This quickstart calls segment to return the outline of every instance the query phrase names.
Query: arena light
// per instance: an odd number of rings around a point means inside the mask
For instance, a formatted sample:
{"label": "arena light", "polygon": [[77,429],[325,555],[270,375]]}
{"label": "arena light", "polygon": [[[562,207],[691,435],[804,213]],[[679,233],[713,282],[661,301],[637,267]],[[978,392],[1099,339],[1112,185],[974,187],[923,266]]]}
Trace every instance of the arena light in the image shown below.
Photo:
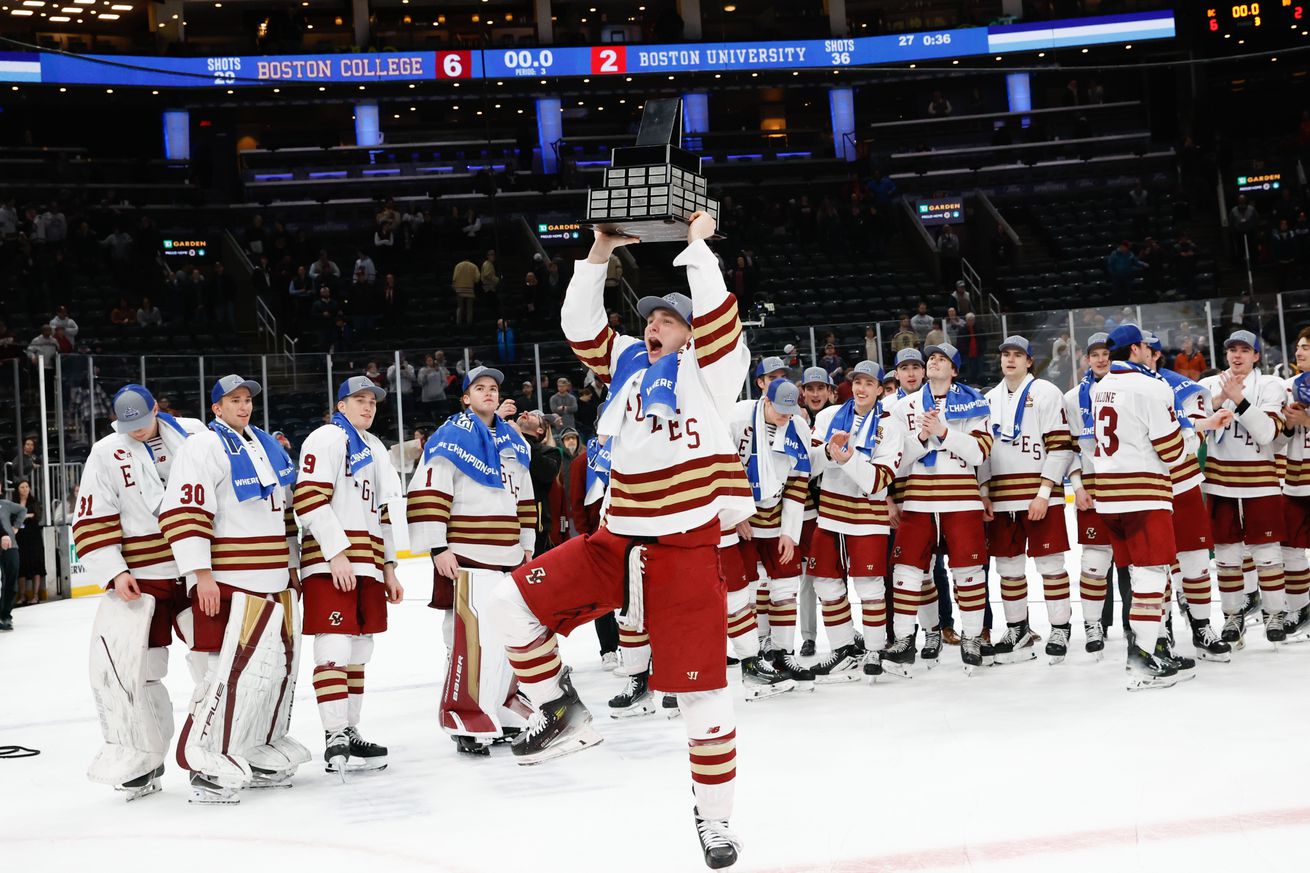
{"label": "arena light", "polygon": [[45,0],[23,0],[23,5],[26,7],[43,7],[46,5]]}
{"label": "arena light", "polygon": [[103,13],[99,15],[99,19],[103,21],[108,20],[116,20],[120,19],[120,15],[112,13]]}
{"label": "arena light", "polygon": [[128,12],[132,11],[134,7],[130,5],[121,4],[119,5],[111,5],[111,10],[123,12],[124,11]]}

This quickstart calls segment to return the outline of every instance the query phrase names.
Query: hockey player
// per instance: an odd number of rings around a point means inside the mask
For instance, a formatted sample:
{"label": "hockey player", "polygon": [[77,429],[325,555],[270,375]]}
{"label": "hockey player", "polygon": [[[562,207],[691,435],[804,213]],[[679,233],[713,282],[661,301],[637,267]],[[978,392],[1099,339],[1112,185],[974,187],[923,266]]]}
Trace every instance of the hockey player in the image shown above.
{"label": "hockey player", "polygon": [[[1233,412],[1224,408],[1210,415],[1209,393],[1198,383],[1160,365],[1163,351],[1159,337],[1149,333],[1146,338],[1152,353],[1151,368],[1172,390],[1175,412],[1184,440],[1184,453],[1171,467],[1174,539],[1177,556],[1173,572],[1181,588],[1192,633],[1192,642],[1199,658],[1219,662],[1229,662],[1231,649],[1210,624],[1212,584],[1210,566],[1211,527],[1201,488],[1204,479],[1197,451],[1205,434],[1224,427],[1232,420]],[[1155,655],[1181,669],[1194,667],[1191,659],[1179,657],[1172,649],[1171,634],[1167,632],[1157,643]],[[1167,617],[1173,607],[1167,595],[1164,604]]]}
{"label": "hockey player", "polygon": [[1283,428],[1285,465],[1283,481],[1286,527],[1282,550],[1287,596],[1285,627],[1288,642],[1310,638],[1310,567],[1305,549],[1310,548],[1310,415],[1307,411],[1310,407],[1310,328],[1305,328],[1298,335],[1294,351],[1298,374],[1286,382],[1287,397],[1284,412],[1285,423]]}
{"label": "hockey player", "polygon": [[[752,555],[749,550],[741,555],[746,576],[755,593],[755,613],[761,649],[768,649],[771,632],[773,608],[769,585],[768,576],[761,576],[759,562],[752,560]],[[769,356],[761,359],[754,371],[755,396],[760,398],[774,379],[787,377],[786,365],[782,358],[777,356]],[[791,609],[791,626],[795,624],[795,609]],[[737,540],[739,546],[741,541],[739,536]],[[725,535],[725,540],[732,537]],[[787,621],[787,615],[782,620]]]}
{"label": "hockey player", "polygon": [[574,538],[515,571],[500,589],[500,614],[509,642],[510,660],[538,713],[513,748],[521,763],[534,763],[594,745],[601,739],[590,726],[590,716],[563,672],[555,634],[568,632],[606,610],[622,607],[630,625],[650,633],[654,665],[651,683],[656,690],[677,694],[687,732],[696,805],[696,830],[707,865],[717,868],[735,863],[741,844],[728,827],[735,775],[735,724],[725,667],[726,599],[716,556],[721,530],[751,517],[755,508],[750,486],[726,425],[749,362],[734,297],[726,291],[716,258],[704,241],[714,233],[715,222],[707,213],[695,213],[688,231],[688,246],[673,263],[686,266],[692,298],[676,293],[639,300],[638,309],[647,319],[643,342],[617,334],[606,325],[602,301],[605,266],[614,248],[637,240],[598,232],[588,259],[578,262],[562,309],[563,330],[581,361],[612,387],[611,399],[596,423],[599,436],[612,441],[611,483],[601,530],[587,538]]}
{"label": "hockey player", "polygon": [[1075,498],[1077,540],[1080,547],[1080,592],[1085,634],[1085,651],[1100,659],[1104,650],[1105,629],[1102,624],[1102,614],[1107,594],[1107,574],[1111,572],[1113,557],[1109,533],[1094,504],[1096,452],[1095,429],[1091,401],[1093,387],[1111,370],[1107,332],[1096,332],[1089,337],[1085,351],[1090,366],[1078,385],[1064,393],[1064,406],[1076,456],[1072,458],[1068,474]]}
{"label": "hockey player", "polygon": [[160,514],[161,529],[190,588],[194,629],[191,650],[209,654],[206,675],[199,683],[178,742],[178,763],[192,772],[193,802],[236,803],[238,789],[253,781],[254,786],[287,785],[296,767],[310,758],[307,749],[286,735],[294,692],[300,631],[299,612],[292,587],[298,587],[298,535],[289,504],[296,466],[274,437],[248,423],[260,384],[233,374],[220,378],[211,388],[211,409],[216,420],[185,443],[170,472]]}
{"label": "hockey player", "polygon": [[810,429],[800,412],[798,387],[780,376],[767,384],[759,400],[741,400],[734,408],[728,425],[751,484],[756,511],[750,519],[736,526],[743,581],[748,581],[752,567],[761,566],[767,578],[771,604],[771,665],[761,663],[759,645],[746,634],[731,635],[732,627],[743,628],[750,618],[750,587],[731,591],[741,583],[729,578],[728,618],[734,654],[741,660],[742,678],[752,699],[795,689],[797,681],[814,681],[822,668],[807,670],[786,656],[793,650],[801,569],[800,541],[811,466],[809,457]]}
{"label": "hockey player", "polygon": [[344,781],[346,770],[383,770],[387,765],[387,748],[364,740],[358,729],[364,691],[365,669],[374,649],[374,636],[387,630],[387,604],[401,601],[404,592],[395,575],[396,547],[390,513],[404,511],[401,483],[383,443],[368,432],[385,392],[364,376],[354,376],[340,383],[332,421],[314,430],[302,444],[293,507],[304,533],[301,550],[304,633],[314,635],[314,687],[325,736],[326,771],[338,773]]}
{"label": "hockey player", "polygon": [[1014,334],[1004,339],[999,348],[1002,382],[986,393],[994,442],[990,455],[980,474],[987,520],[988,547],[997,564],[1008,630],[994,645],[996,663],[1013,663],[1034,658],[1035,637],[1028,624],[1026,563],[1031,556],[1043,580],[1044,597],[1052,630],[1044,652],[1057,664],[1066,657],[1071,628],[1070,582],[1064,560],[1069,547],[1064,512],[1063,478],[1073,454],[1061,391],[1048,381],[1031,376],[1032,350],[1028,339]]}
{"label": "hockey player", "polygon": [[1276,644],[1285,640],[1284,618],[1286,599],[1281,547],[1285,532],[1284,501],[1277,471],[1275,442],[1284,426],[1282,415],[1286,392],[1283,382],[1259,372],[1260,340],[1253,332],[1238,329],[1224,342],[1228,370],[1200,381],[1211,394],[1216,408],[1233,410],[1235,417],[1226,426],[1208,433],[1204,489],[1208,505],[1214,541],[1215,560],[1225,620],[1222,639],[1238,650],[1244,645],[1242,569],[1242,544],[1249,548],[1258,573],[1267,640]]}
{"label": "hockey player", "polygon": [[1174,411],[1173,394],[1148,366],[1153,357],[1146,338],[1136,324],[1121,324],[1108,334],[1107,344],[1112,360],[1110,372],[1095,385],[1092,394],[1096,466],[1094,501],[1110,535],[1116,563],[1129,566],[1132,590],[1127,651],[1128,690],[1171,686],[1182,679],[1176,666],[1154,654],[1163,626],[1163,604],[1169,571],[1175,556],[1173,537],[1171,467],[1184,454],[1184,441]]}
{"label": "hockey player", "polygon": [[[816,649],[817,627],[817,599],[811,566],[813,535],[817,527],[819,479],[812,473],[807,490],[801,538],[799,545],[802,558],[802,574],[798,597],[798,617],[802,642],[799,654],[804,657],[814,656]],[[823,367],[809,367],[804,370],[800,384],[802,406],[808,422],[812,429],[818,414],[833,402],[833,386],[830,374]]]}
{"label": "hockey player", "polygon": [[449,418],[429,439],[409,485],[407,515],[412,549],[430,549],[439,587],[455,587],[442,625],[450,655],[440,714],[442,727],[452,738],[461,752],[487,756],[491,742],[511,737],[526,724],[527,710],[516,696],[509,667],[497,642],[503,629],[484,619],[490,609],[490,601],[500,577],[532,557],[536,539],[537,506],[529,471],[531,450],[517,429],[499,417],[504,410],[499,391],[504,375],[492,367],[475,367],[464,376],[462,401],[466,410]]}
{"label": "hockey player", "polygon": [[875,646],[885,638],[887,619],[886,573],[890,527],[887,492],[901,463],[904,441],[901,427],[888,420],[880,401],[883,375],[880,365],[868,360],[857,363],[851,373],[852,399],[818,414],[813,432],[811,457],[816,471],[821,474],[818,529],[814,532],[812,573],[822,606],[825,628],[833,652],[813,668],[816,672],[853,677],[860,671],[873,678],[883,670],[875,652],[866,651],[855,643],[850,603],[847,597],[847,578],[861,600],[861,624],[868,646]]}
{"label": "hockey player", "polygon": [[173,707],[162,679],[167,675],[169,648],[175,629],[184,643],[191,635],[191,606],[178,567],[159,527],[157,516],[172,462],[189,436],[204,430],[203,422],[161,413],[154,398],[144,386],[129,383],[113,396],[114,432],[94,443],[83,469],[72,533],[79,560],[90,580],[106,589],[95,619],[90,650],[90,676],[104,742],[88,772],[89,779],[123,790],[130,801],[159,791],[164,759],[173,734]]}
{"label": "hockey player", "polygon": [[971,387],[956,382],[961,357],[953,345],[944,343],[925,348],[927,382],[920,390],[908,393],[890,411],[895,423],[905,430],[903,463],[909,470],[903,493],[902,512],[893,550],[893,582],[895,589],[894,643],[881,653],[881,660],[904,668],[913,663],[917,628],[913,611],[900,605],[913,603],[916,592],[923,599],[923,581],[934,553],[942,546],[947,553],[961,617],[961,656],[967,674],[983,664],[982,635],[987,596],[985,567],[987,560],[983,506],[977,470],[988,458],[992,445],[987,398]]}

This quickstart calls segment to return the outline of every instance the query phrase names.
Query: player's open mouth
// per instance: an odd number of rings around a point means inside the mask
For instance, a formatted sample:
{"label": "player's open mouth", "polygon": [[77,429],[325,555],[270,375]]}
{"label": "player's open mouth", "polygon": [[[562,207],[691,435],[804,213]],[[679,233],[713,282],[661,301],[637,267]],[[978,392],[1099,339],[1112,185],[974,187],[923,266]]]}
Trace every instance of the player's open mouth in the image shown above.
{"label": "player's open mouth", "polygon": [[646,341],[648,350],[648,353],[657,353],[662,352],[662,343],[659,339],[648,337]]}

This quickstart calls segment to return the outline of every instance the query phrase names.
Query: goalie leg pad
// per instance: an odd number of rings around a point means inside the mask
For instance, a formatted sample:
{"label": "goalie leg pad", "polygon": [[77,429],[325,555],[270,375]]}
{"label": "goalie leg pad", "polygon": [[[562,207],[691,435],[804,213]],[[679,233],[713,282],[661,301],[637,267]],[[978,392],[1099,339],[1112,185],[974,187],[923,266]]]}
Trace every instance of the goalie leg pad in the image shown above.
{"label": "goalie leg pad", "polygon": [[[149,690],[150,672],[160,673],[160,651],[166,672],[167,649],[147,649],[150,626],[156,604],[154,597],[141,597],[129,603],[111,590],[104,597],[96,614],[89,653],[89,677],[98,712],[104,744],[88,770],[90,781],[117,786],[151,773],[161,765],[171,737],[171,710],[167,706],[167,693],[158,682],[154,683],[158,691]],[[155,703],[162,691],[165,713],[157,716]]]}
{"label": "goalie leg pad", "polygon": [[288,778],[297,766],[309,761],[311,756],[307,748],[288,735],[302,640],[302,616],[296,591],[289,589],[278,594],[277,599],[282,608],[282,618],[280,640],[283,658],[281,679],[273,682],[271,706],[272,717],[264,743],[247,751],[247,757],[252,766],[266,771],[271,770],[284,774]]}
{"label": "goalie leg pad", "polygon": [[462,570],[455,584],[454,637],[440,708],[440,722],[443,729],[453,735],[492,739],[501,738],[505,728],[523,728],[526,724],[526,709],[516,695],[516,681],[505,652],[506,641],[502,629],[496,626],[494,607],[495,592],[504,575],[495,571]]}

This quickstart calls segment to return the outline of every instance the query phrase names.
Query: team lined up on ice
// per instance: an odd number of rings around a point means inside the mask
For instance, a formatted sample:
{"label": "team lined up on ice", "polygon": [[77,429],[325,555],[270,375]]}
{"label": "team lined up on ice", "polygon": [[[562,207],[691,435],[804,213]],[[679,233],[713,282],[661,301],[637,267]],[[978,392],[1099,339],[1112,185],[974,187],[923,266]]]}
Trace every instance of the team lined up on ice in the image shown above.
{"label": "team lined up on ice", "polygon": [[[1305,387],[1258,374],[1259,339],[1241,330],[1226,342],[1229,370],[1198,385],[1154,367],[1157,341],[1130,324],[1091,338],[1087,378],[1067,395],[1031,375],[1028,341],[1012,336],[1001,347],[1004,381],[985,395],[955,381],[960,356],[949,344],[899,352],[893,385],[875,362],[856,366],[851,401],[833,406],[827,373],[811,368],[798,386],[785,381],[781,360],[765,359],[755,377],[764,399],[737,403],[750,361],[736,309],[706,244],[714,223],[701,215],[674,264],[686,266],[690,292],[640,300],[645,342],[613,333],[603,310],[604,271],[613,248],[635,240],[601,236],[569,285],[561,325],[578,358],[613,389],[584,472],[594,528],[531,561],[536,517],[525,441],[503,417],[499,372],[479,367],[464,378],[464,410],[437,430],[406,490],[370,427],[380,392],[359,376],[340,385],[336,416],[307,439],[297,462],[248,420],[259,384],[230,375],[213,385],[211,425],[161,414],[143,386],[127,386],[115,396],[116,433],[96,443],[86,468],[73,535],[93,578],[113,589],[96,616],[91,674],[106,742],[90,776],[139,796],[157,790],[174,727],[163,679],[172,634],[188,642],[195,689],[176,749],[198,801],[233,802],[241,788],[285,785],[310,752],[287,735],[302,633],[313,636],[314,684],[330,772],[385,767],[386,751],[358,733],[366,665],[390,603],[404,595],[393,573],[397,542],[431,551],[452,657],[442,702],[442,725],[468,753],[510,737],[519,763],[536,763],[600,742],[560,660],[556,636],[619,609],[628,688],[610,706],[618,714],[650,709],[650,689],[675,696],[688,736],[698,840],[710,867],[734,863],[741,844],[727,827],[735,774],[735,725],[723,656],[726,635],[752,700],[815,682],[909,672],[917,657],[935,662],[942,648],[930,562],[937,551],[948,556],[962,621],[961,656],[966,668],[1031,657],[1025,566],[1030,555],[1037,563],[1053,628],[1046,650],[1057,661],[1068,652],[1071,618],[1063,489],[1066,472],[1076,495],[1087,649],[1104,648],[1099,616],[1111,562],[1132,567],[1129,687],[1171,684],[1195,664],[1175,653],[1163,617],[1172,573],[1185,595],[1198,655],[1223,661],[1243,641],[1243,547],[1258,566],[1267,634],[1273,642],[1305,634],[1309,583]],[[794,654],[795,627],[815,592],[833,651],[806,666]],[[1008,631],[992,644],[983,635],[988,558],[997,560]],[[1225,624],[1221,634],[1210,628],[1210,546],[1214,545]],[[1298,342],[1298,363],[1310,370],[1310,337]],[[859,598],[862,636],[856,636],[849,587]],[[1202,438],[1208,450],[1204,475],[1196,458]]]}

